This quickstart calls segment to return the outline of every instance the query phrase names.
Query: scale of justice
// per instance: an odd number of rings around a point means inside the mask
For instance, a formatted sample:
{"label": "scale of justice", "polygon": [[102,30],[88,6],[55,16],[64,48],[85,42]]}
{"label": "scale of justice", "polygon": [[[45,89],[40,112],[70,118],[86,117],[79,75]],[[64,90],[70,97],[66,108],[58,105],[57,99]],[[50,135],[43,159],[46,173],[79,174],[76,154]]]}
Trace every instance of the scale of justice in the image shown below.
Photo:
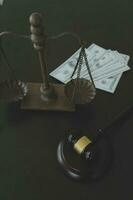
{"label": "scale of justice", "polygon": [[[24,109],[35,110],[68,111],[72,112],[75,111],[75,104],[83,104],[88,103],[95,97],[96,91],[92,76],[90,70],[85,50],[85,46],[78,36],[73,33],[64,33],[60,34],[60,38],[67,35],[75,37],[81,45],[81,49],[79,55],[79,57],[75,66],[71,79],[68,84],[64,85],[65,84],[53,84],[49,82],[48,68],[47,65],[45,53],[46,53],[46,43],[51,39],[55,37],[48,37],[45,32],[42,15],[39,13],[34,13],[29,17],[31,34],[30,36],[15,35],[14,33],[6,32],[1,33],[1,36],[12,34],[16,36],[28,38],[32,41],[34,49],[37,51],[38,56],[41,70],[42,78],[42,83],[24,83],[16,79],[14,80],[9,80],[5,81],[0,84],[1,93],[0,94],[0,98],[4,100],[4,99],[10,102],[20,100],[21,98],[21,108]],[[90,77],[90,81],[82,78],[80,78],[80,73],[83,63],[85,64],[88,70]],[[13,68],[10,65],[3,49],[1,45],[1,53],[3,56],[9,69],[13,72]],[[75,73],[77,73],[77,78],[72,80],[72,78]]]}
{"label": "scale of justice", "polygon": [[[21,108],[27,110],[61,111],[74,112],[77,104],[87,104],[93,100],[96,94],[96,90],[88,62],[85,50],[85,45],[77,35],[73,33],[63,33],[57,36],[49,37],[46,35],[45,30],[43,24],[43,16],[39,13],[34,13],[29,17],[31,34],[32,35],[28,36],[13,33],[7,31],[0,33],[0,37],[7,35],[12,35],[16,37],[25,38],[31,40],[34,48],[37,52],[41,69],[42,79],[43,83],[25,83],[21,81],[16,79],[15,73],[9,62],[1,42],[0,47],[0,52],[3,57],[6,64],[12,75],[13,79],[0,82],[0,100],[11,102],[21,102]],[[123,118],[127,114],[132,110],[132,105],[117,115],[106,127],[98,129],[96,136],[93,140],[84,133],[78,130],[71,130],[67,132],[60,142],[57,149],[57,159],[61,167],[67,176],[71,178],[76,181],[82,181],[87,182],[91,180],[96,180],[103,176],[107,170],[111,165],[112,160],[113,156],[113,151],[111,143],[106,138],[107,133],[114,124]],[[46,43],[51,39],[56,39],[67,35],[75,37],[78,41],[81,47],[78,59],[72,74],[69,81],[66,85],[62,84],[53,84],[49,82],[48,69],[45,55],[46,49]],[[87,68],[90,80],[80,78],[81,69],[83,65]],[[77,77],[74,79],[72,78],[76,72]]]}

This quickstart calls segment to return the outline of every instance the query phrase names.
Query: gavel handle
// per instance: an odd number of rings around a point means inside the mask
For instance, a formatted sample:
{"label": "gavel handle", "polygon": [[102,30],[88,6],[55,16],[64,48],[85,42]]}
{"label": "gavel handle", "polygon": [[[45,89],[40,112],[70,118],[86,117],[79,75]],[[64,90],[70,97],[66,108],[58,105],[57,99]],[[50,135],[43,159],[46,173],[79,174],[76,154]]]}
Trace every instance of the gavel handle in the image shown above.
{"label": "gavel handle", "polygon": [[99,142],[100,142],[100,140],[107,136],[109,131],[111,131],[112,128],[115,128],[113,127],[119,124],[125,120],[127,120],[127,118],[131,113],[133,110],[133,105],[131,105],[129,106],[114,117],[114,119],[109,122],[106,126],[106,127],[100,129],[100,127],[97,132],[98,132],[96,138],[93,140],[93,144],[95,144]]}

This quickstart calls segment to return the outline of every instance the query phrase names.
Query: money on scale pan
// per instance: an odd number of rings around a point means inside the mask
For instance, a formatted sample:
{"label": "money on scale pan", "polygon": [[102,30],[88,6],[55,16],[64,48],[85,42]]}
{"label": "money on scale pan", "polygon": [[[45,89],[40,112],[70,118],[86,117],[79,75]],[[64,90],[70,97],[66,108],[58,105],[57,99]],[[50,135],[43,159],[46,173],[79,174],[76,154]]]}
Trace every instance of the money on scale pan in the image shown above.
{"label": "money on scale pan", "polygon": [[[86,49],[86,53],[88,61],[92,75],[95,85],[96,88],[112,93],[114,93],[118,84],[123,73],[131,68],[128,66],[128,62],[130,58],[128,55],[122,54],[117,51],[109,50],[107,50],[95,44],[92,44]],[[70,78],[75,66],[79,55],[80,49],[77,51],[68,59],[62,64],[49,74],[53,77],[65,84],[69,81],[70,81]],[[80,77],[90,80],[87,70],[84,63],[83,64]],[[75,75],[73,78],[76,78],[76,72]]]}

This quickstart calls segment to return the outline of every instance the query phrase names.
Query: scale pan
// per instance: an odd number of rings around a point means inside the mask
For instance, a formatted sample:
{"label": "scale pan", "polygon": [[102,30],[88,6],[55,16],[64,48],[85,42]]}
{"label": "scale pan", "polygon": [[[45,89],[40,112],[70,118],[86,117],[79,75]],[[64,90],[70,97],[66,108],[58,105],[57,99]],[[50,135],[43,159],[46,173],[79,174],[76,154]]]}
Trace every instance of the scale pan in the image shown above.
{"label": "scale pan", "polygon": [[23,99],[24,97],[25,96],[26,96],[28,89],[27,90],[27,85],[23,82],[22,82],[19,80],[5,80],[1,82],[0,83],[0,100],[6,101],[9,102],[15,102]]}
{"label": "scale pan", "polygon": [[96,94],[96,91],[93,85],[89,80],[82,78],[75,78],[77,79],[73,79],[66,84],[65,89],[65,93],[66,95],[69,99],[71,101],[75,104],[83,104],[90,103],[94,98]]}

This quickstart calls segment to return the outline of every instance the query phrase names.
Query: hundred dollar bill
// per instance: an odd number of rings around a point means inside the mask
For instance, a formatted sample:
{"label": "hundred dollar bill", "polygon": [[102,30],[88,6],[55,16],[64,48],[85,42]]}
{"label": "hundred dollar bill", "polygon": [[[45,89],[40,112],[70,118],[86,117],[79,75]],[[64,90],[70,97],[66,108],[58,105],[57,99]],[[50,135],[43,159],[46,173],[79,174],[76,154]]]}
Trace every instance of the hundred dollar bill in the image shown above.
{"label": "hundred dollar bill", "polygon": [[95,87],[102,90],[112,93],[114,93],[119,82],[122,75],[122,73],[121,73],[119,74],[118,74],[114,76],[109,77],[104,79],[98,80],[100,81],[95,81]]}
{"label": "hundred dollar bill", "polygon": [[[57,68],[49,74],[51,75],[51,76],[64,83],[67,83],[69,81],[76,64],[79,54],[81,49],[80,49],[73,54],[73,55]],[[98,46],[94,44],[92,44],[86,51],[87,58],[89,63],[89,65],[93,66],[98,59],[104,54],[106,50],[101,47]],[[83,63],[81,71],[81,75],[83,72],[86,68],[85,64]]]}
{"label": "hundred dollar bill", "polygon": [[[92,71],[92,75],[94,79],[99,79],[102,75],[103,79],[108,72],[108,77],[110,73],[111,74],[113,74],[111,73],[115,71],[117,75],[118,73],[116,72],[120,69],[124,70],[124,71],[128,70],[127,65],[129,58],[129,56],[125,55],[118,54],[116,51],[109,51],[107,52],[106,52],[104,56],[101,58],[99,60],[95,65],[95,69],[96,70]],[[88,76],[88,71],[86,70],[82,73],[82,77],[84,77]]]}
{"label": "hundred dollar bill", "polygon": [[[107,78],[111,76],[113,76],[117,74],[122,73],[129,70],[130,69],[129,66],[122,65],[124,66],[116,64],[115,66],[117,67],[115,68],[114,69],[110,67],[110,69],[106,69],[106,67],[103,72],[104,73],[98,73],[100,74],[93,72],[92,71],[92,76],[95,82],[96,81],[100,80],[106,78]],[[85,78],[89,80],[90,80],[89,74],[87,72],[87,74],[80,77]]]}
{"label": "hundred dollar bill", "polygon": [[[129,65],[128,67],[128,62],[130,57],[128,55],[122,54],[117,51],[107,50],[95,44],[91,44],[86,50],[87,57],[90,69],[96,88],[113,93],[114,92],[119,81],[122,75],[122,73],[130,69]],[[81,49],[78,50],[78,51],[73,54],[73,55],[57,68],[52,72],[49,74],[60,81],[64,83],[66,83],[71,80],[71,76],[77,62],[78,57]],[[84,59],[83,58],[83,62],[81,70],[80,77],[90,80],[90,77],[87,70]],[[74,78],[78,77],[77,76],[76,72],[73,78]]]}

